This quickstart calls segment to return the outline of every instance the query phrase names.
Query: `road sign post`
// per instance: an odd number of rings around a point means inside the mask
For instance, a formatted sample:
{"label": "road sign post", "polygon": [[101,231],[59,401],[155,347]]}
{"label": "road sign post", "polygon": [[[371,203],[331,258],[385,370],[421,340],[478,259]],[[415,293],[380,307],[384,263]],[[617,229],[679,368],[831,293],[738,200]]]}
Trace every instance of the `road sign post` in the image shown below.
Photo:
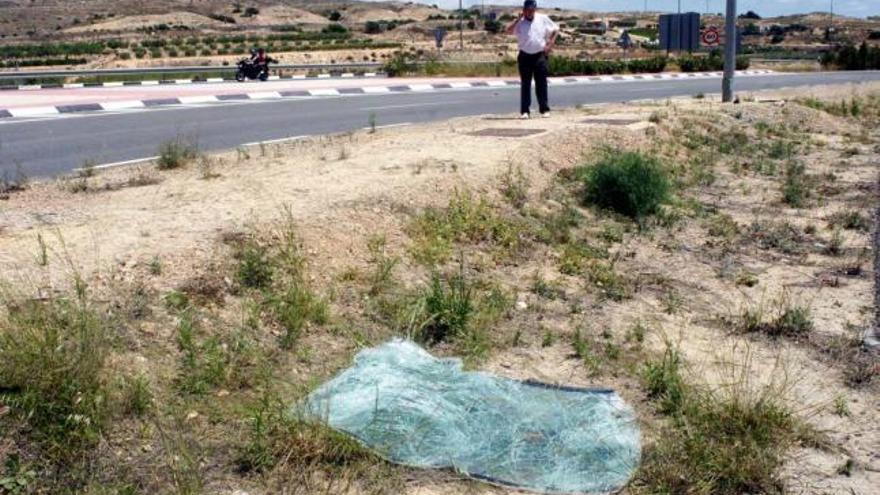
{"label": "road sign post", "polygon": [[702,43],[706,46],[717,46],[720,42],[720,33],[717,26],[709,26],[701,33],[701,39]]}
{"label": "road sign post", "polygon": [[722,87],[722,102],[732,102],[734,99],[734,80],[736,65],[737,30],[736,23],[736,0],[727,0],[726,16],[725,23],[725,50],[724,73]]}

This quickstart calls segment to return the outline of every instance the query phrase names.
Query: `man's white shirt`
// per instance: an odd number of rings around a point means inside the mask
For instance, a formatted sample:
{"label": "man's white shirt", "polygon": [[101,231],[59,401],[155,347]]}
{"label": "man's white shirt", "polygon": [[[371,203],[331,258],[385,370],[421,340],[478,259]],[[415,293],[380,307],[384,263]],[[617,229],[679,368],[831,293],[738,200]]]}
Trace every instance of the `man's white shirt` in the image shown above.
{"label": "man's white shirt", "polygon": [[524,52],[530,54],[536,54],[544,51],[550,34],[560,29],[547,15],[536,13],[532,22],[524,18],[517,24],[515,31],[517,37],[519,49]]}

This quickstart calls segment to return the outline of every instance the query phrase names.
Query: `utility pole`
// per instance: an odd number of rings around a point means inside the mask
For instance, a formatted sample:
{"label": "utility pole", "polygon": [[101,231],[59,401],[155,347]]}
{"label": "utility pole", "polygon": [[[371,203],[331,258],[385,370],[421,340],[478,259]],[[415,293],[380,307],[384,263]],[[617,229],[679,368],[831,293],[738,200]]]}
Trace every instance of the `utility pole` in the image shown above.
{"label": "utility pole", "polygon": [[678,14],[681,14],[682,10],[681,12],[681,0],[678,0]]}
{"label": "utility pole", "polygon": [[736,54],[737,40],[736,13],[737,11],[736,0],[727,0],[725,24],[725,52],[724,71],[722,93],[722,98],[723,102],[732,102],[734,99],[734,80],[736,65]]}
{"label": "utility pole", "polygon": [[464,14],[463,7],[463,0],[459,0],[459,22],[460,44],[460,50],[463,51],[463,12]]}
{"label": "utility pole", "polygon": [[834,4],[834,1],[832,0],[830,2],[829,23],[828,34],[828,38],[829,42],[832,38],[833,34],[834,9],[833,11]]}

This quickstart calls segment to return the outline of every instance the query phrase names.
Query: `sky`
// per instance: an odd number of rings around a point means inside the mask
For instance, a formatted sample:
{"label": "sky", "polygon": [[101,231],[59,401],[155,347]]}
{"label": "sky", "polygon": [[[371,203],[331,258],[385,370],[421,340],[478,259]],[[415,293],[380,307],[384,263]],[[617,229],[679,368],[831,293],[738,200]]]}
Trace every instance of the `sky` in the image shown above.
{"label": "sky", "polygon": [[[742,12],[753,10],[763,16],[772,16],[819,11],[826,12],[830,9],[832,0],[738,0],[738,10]],[[539,7],[559,7],[595,11],[644,10],[645,0],[538,0]],[[855,17],[880,16],[880,0],[833,0],[834,12]],[[678,7],[678,0],[648,0],[648,8],[653,11],[676,11]],[[683,11],[707,12],[707,0],[681,0]],[[458,8],[458,0],[418,0],[419,3],[434,4],[444,8]],[[710,0],[708,12],[719,13],[725,10],[726,0]],[[506,5],[521,5],[521,0],[486,0],[485,4]],[[480,0],[463,0],[464,5],[480,5]]]}

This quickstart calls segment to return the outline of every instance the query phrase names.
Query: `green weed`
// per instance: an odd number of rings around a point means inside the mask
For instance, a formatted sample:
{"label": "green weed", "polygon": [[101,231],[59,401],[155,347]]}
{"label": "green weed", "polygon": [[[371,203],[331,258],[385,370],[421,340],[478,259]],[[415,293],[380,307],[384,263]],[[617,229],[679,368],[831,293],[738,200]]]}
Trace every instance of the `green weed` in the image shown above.
{"label": "green weed", "polygon": [[610,209],[621,214],[638,220],[658,212],[661,205],[670,198],[670,183],[667,172],[658,159],[638,152],[626,152],[614,150],[608,152],[594,165],[585,170],[585,198],[587,202],[603,208]]}

